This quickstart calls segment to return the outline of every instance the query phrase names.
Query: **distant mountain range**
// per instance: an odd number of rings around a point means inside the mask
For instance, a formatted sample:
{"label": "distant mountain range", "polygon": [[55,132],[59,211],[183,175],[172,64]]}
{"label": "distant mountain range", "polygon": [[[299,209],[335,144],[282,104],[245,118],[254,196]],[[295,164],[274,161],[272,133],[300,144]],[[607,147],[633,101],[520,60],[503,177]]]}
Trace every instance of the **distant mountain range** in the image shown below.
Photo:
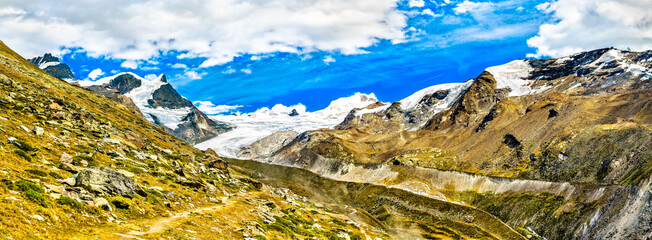
{"label": "distant mountain range", "polygon": [[46,53],[44,56],[31,59],[29,61],[53,76],[88,89],[115,101],[140,111],[144,117],[151,122],[161,126],[168,132],[192,144],[198,143],[212,138],[221,133],[232,129],[229,125],[213,121],[197,108],[188,100],[182,96],[168,83],[164,74],[153,80],[147,80],[133,73],[121,73],[95,81],[83,80],[76,79],[67,64],[60,62],[58,58]]}
{"label": "distant mountain range", "polygon": [[[466,82],[432,86],[391,104],[379,104],[352,110],[334,129],[322,129],[293,134],[282,131],[266,137],[245,148],[239,156],[267,163],[304,168],[325,177],[342,181],[378,184],[452,202],[461,201],[488,212],[517,229],[531,228],[537,233],[550,239],[604,239],[608,238],[627,239],[650,236],[652,165],[652,51],[636,52],[607,48],[580,53],[557,59],[538,59],[516,60],[503,65],[488,68],[477,77]],[[559,202],[551,204],[551,197]]]}

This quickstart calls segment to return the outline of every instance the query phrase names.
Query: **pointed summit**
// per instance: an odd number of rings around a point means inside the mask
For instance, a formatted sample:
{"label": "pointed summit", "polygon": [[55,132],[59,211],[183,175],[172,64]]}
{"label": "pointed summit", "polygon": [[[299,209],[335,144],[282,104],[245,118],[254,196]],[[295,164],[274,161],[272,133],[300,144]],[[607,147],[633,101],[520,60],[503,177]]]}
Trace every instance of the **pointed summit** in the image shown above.
{"label": "pointed summit", "polygon": [[159,80],[162,82],[167,83],[166,75],[165,74],[161,74],[159,77]]}

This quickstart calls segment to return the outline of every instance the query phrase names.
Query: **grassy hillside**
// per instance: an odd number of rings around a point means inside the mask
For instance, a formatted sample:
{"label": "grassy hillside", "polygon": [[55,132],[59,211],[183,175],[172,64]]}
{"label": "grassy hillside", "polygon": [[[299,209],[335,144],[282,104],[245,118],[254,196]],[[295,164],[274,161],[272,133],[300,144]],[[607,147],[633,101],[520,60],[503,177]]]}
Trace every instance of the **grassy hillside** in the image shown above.
{"label": "grassy hillside", "polygon": [[[381,232],[370,229],[365,231],[365,225],[337,225],[332,222],[350,222],[349,218],[319,208],[288,193],[264,186],[232,170],[230,179],[222,170],[210,168],[208,162],[219,159],[216,155],[199,151],[147,121],[133,109],[116,103],[92,92],[69,84],[49,75],[27,61],[0,42],[0,216],[0,239],[107,239],[126,238],[233,239],[248,236],[260,239],[297,236],[335,239],[384,236]],[[119,175],[135,181],[135,194],[130,198],[86,188],[80,185],[78,171],[101,166],[118,171]],[[312,227],[319,222],[320,228]]]}

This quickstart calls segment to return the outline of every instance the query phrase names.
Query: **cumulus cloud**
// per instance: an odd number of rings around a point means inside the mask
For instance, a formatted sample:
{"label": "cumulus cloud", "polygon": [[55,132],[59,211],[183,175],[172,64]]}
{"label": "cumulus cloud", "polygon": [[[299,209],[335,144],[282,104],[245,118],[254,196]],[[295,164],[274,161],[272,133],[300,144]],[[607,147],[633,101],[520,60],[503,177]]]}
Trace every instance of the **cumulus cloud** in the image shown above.
{"label": "cumulus cloud", "polygon": [[408,3],[409,7],[423,7],[425,6],[425,2],[422,0],[410,0]]}
{"label": "cumulus cloud", "polygon": [[92,80],[94,80],[103,75],[104,75],[104,72],[100,69],[98,68],[93,70],[88,74],[88,78]]}
{"label": "cumulus cloud", "polygon": [[124,61],[120,66],[123,68],[134,69],[138,68],[139,64],[135,61],[129,60],[128,61]]}
{"label": "cumulus cloud", "polygon": [[490,2],[474,2],[466,0],[465,1],[459,4],[454,8],[453,9],[455,13],[460,14],[478,12],[489,11],[493,9],[494,4]]}
{"label": "cumulus cloud", "polygon": [[336,60],[331,56],[327,56],[323,58],[323,62],[328,65],[331,63],[336,62]]}
{"label": "cumulus cloud", "polygon": [[183,69],[187,68],[187,65],[179,63],[175,63],[175,64],[171,66],[172,68]]}
{"label": "cumulus cloud", "polygon": [[214,115],[224,113],[230,112],[238,108],[244,107],[241,105],[215,105],[211,102],[209,101],[196,101],[192,103],[198,108],[198,109],[206,114],[210,115]]}
{"label": "cumulus cloud", "polygon": [[145,79],[150,80],[154,80],[158,78],[159,77],[155,74],[148,74],[144,76]]}
{"label": "cumulus cloud", "polygon": [[111,58],[130,60],[150,59],[168,51],[178,51],[186,53],[182,57],[196,57],[207,58],[200,67],[208,67],[232,61],[234,57],[249,53],[254,55],[277,52],[337,51],[346,54],[362,53],[361,49],[372,45],[382,39],[398,42],[406,41],[403,30],[407,23],[407,16],[397,8],[397,0],[327,0],[306,0],[302,1],[286,0],[247,1],[241,0],[207,0],[187,1],[181,0],[159,1],[155,0],[133,1],[111,1],[107,0],[89,1],[63,0],[54,2],[46,0],[24,1],[0,0],[0,27],[4,41],[20,53],[29,57],[66,48],[78,47],[92,56],[107,56]]}
{"label": "cumulus cloud", "polygon": [[444,15],[441,14],[435,14],[432,10],[428,9],[424,9],[421,14],[426,15],[428,15],[434,17],[439,17]]}
{"label": "cumulus cloud", "polygon": [[203,72],[201,73],[196,72],[198,71],[189,70],[191,71],[186,71],[184,74],[184,76],[191,80],[196,80],[200,79],[208,73]]}
{"label": "cumulus cloud", "polygon": [[537,49],[536,53],[528,55],[532,57],[540,57],[544,56],[559,57],[582,51],[614,46],[621,49],[630,48],[634,50],[647,50],[652,49],[652,7],[652,1],[647,0],[643,1],[633,0],[609,1],[575,0],[560,0],[548,3],[537,6],[538,10],[553,14],[557,21],[553,23],[540,25],[538,35],[528,40],[528,45]]}

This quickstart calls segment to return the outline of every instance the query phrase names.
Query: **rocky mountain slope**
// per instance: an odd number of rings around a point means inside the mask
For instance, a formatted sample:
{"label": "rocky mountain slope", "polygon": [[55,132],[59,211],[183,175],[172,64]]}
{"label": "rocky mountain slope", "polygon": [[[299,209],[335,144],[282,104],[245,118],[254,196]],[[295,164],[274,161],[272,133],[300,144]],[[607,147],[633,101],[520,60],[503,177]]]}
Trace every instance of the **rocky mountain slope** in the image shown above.
{"label": "rocky mountain slope", "polygon": [[170,133],[192,144],[204,141],[232,128],[228,125],[214,121],[209,118],[195,107],[190,101],[183,97],[168,83],[165,75],[160,75],[156,80],[148,80],[132,73],[122,73],[95,81],[84,81],[75,79],[69,67],[50,54],[28,60],[53,76],[71,83],[80,85],[112,100],[137,110],[141,112],[149,121],[162,126]]}
{"label": "rocky mountain slope", "polygon": [[[151,123],[128,107],[114,102],[89,90],[55,78],[33,65],[0,42],[0,171],[0,239],[194,239],[287,238],[353,239],[389,237],[383,230],[307,200],[286,189],[278,189],[262,184],[227,167],[214,152],[198,150]],[[151,104],[157,106],[168,104],[164,98]]]}
{"label": "rocky mountain slope", "polygon": [[459,202],[487,211],[515,228],[528,228],[548,239],[652,238],[651,219],[652,143],[652,51],[634,52],[611,49],[599,49],[557,59],[518,60],[499,66],[489,68],[476,78],[460,84],[434,86],[398,102],[374,108],[354,111],[334,130],[324,129],[302,133],[295,138],[284,139],[288,144],[258,160],[284,165],[301,167],[333,179],[385,185],[452,202]]}

